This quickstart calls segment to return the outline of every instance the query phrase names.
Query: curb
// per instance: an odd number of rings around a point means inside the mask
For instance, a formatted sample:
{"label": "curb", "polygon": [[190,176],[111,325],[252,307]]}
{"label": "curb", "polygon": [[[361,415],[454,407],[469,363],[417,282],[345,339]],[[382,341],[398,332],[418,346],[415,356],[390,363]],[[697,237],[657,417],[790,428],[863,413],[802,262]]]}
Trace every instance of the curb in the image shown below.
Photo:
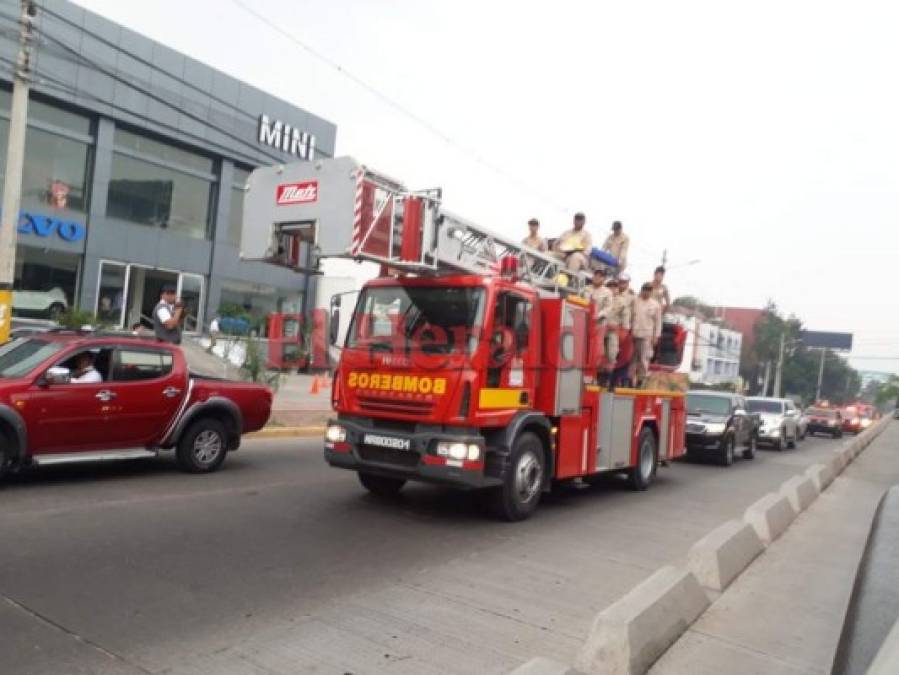
{"label": "curb", "polygon": [[811,466],[783,483],[778,491],[767,494],[747,508],[743,518],[724,523],[691,546],[686,565],[663,567],[596,616],[572,671],[567,665],[537,657],[512,672],[516,675],[563,675],[567,673],[622,675],[642,675],[672,646],[707,609],[717,595],[725,590],[775,540],[785,532],[793,522],[886,427],[893,418],[885,417],[844,446],[835,450],[832,459]]}
{"label": "curb", "polygon": [[313,426],[273,427],[266,427],[258,431],[245,434],[243,438],[247,440],[281,438],[310,437],[320,436],[324,434],[325,427],[321,425]]}

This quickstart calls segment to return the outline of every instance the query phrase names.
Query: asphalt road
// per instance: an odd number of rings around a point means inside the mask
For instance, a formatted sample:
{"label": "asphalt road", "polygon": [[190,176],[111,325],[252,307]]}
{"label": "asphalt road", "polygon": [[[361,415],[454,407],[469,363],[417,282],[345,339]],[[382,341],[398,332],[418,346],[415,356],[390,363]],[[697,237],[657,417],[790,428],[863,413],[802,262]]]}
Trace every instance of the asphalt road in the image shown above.
{"label": "asphalt road", "polygon": [[228,459],[222,471],[208,476],[181,475],[167,459],[40,470],[8,481],[0,491],[0,673],[218,673],[504,673],[536,654],[570,662],[597,611],[611,603],[659,567],[684,557],[691,543],[805,467],[829,455],[842,441],[809,438],[794,451],[758,451],[755,461],[738,461],[732,468],[682,463],[660,470],[656,484],[646,493],[632,493],[616,482],[550,496],[531,520],[513,525],[486,519],[472,496],[430,486],[408,485],[398,502],[382,502],[366,494],[351,473],[325,467],[317,440],[252,441]]}

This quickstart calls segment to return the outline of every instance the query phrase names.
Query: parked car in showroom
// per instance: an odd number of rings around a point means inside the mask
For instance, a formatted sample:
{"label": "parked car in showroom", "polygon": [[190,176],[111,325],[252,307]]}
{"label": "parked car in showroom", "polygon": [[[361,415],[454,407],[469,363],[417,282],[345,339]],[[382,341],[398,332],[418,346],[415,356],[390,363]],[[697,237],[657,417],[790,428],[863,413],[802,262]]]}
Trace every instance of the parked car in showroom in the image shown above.
{"label": "parked car in showroom", "polygon": [[65,293],[59,286],[51,289],[41,291],[37,290],[13,290],[13,311],[15,315],[48,317],[47,318],[56,319],[68,309],[68,301]]}
{"label": "parked car in showroom", "polygon": [[0,346],[0,476],[9,469],[74,462],[152,457],[162,450],[173,450],[178,464],[185,472],[204,473],[219,469],[228,452],[237,450],[243,433],[260,429],[270,417],[272,390],[262,385],[209,378],[190,373],[180,347],[126,334],[106,334],[56,330],[29,337],[17,339]]}
{"label": "parked car in showroom", "polygon": [[787,448],[795,448],[800,439],[799,412],[794,402],[788,399],[761,397],[751,397],[747,399],[748,411],[760,415],[760,427],[758,435],[758,443],[768,445],[782,451]]}
{"label": "parked car in showroom", "polygon": [[738,447],[743,449],[741,453],[744,459],[753,459],[756,448],[759,416],[751,414],[747,409],[746,400],[741,396],[733,393],[702,390],[692,390],[686,396],[687,408],[686,439],[688,455],[692,457],[712,456],[721,464],[727,466],[732,465]]}
{"label": "parked car in showroom", "polygon": [[807,434],[813,436],[817,434],[825,434],[829,435],[833,438],[838,438],[842,436],[842,417],[839,410],[831,408],[825,408],[813,407],[807,409],[806,413],[808,420]]}

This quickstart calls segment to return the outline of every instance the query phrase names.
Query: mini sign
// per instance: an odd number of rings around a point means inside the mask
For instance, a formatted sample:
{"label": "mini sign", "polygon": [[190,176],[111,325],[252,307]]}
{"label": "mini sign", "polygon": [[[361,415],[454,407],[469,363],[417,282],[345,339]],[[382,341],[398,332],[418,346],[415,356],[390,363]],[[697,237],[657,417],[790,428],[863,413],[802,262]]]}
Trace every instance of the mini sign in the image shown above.
{"label": "mini sign", "polygon": [[277,185],[276,194],[276,203],[278,206],[316,202],[318,197],[318,182],[314,180],[302,182]]}
{"label": "mini sign", "polygon": [[84,224],[73,221],[66,221],[43,215],[22,211],[20,215],[17,232],[21,234],[33,234],[39,237],[49,237],[54,234],[65,241],[76,242],[86,238],[86,228]]}

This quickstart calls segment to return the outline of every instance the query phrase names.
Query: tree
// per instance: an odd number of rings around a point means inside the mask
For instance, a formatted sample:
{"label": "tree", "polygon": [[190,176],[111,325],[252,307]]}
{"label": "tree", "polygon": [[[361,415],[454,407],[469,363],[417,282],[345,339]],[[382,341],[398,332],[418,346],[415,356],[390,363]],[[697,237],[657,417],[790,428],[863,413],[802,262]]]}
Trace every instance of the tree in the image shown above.
{"label": "tree", "polygon": [[875,399],[875,403],[879,406],[885,406],[891,402],[895,402],[895,406],[899,408],[899,376],[895,375],[891,375],[889,379],[879,387]]}
{"label": "tree", "polygon": [[672,305],[681,307],[698,312],[708,318],[714,317],[715,313],[714,308],[705,304],[699,299],[693,296],[681,296],[673,300]]}

